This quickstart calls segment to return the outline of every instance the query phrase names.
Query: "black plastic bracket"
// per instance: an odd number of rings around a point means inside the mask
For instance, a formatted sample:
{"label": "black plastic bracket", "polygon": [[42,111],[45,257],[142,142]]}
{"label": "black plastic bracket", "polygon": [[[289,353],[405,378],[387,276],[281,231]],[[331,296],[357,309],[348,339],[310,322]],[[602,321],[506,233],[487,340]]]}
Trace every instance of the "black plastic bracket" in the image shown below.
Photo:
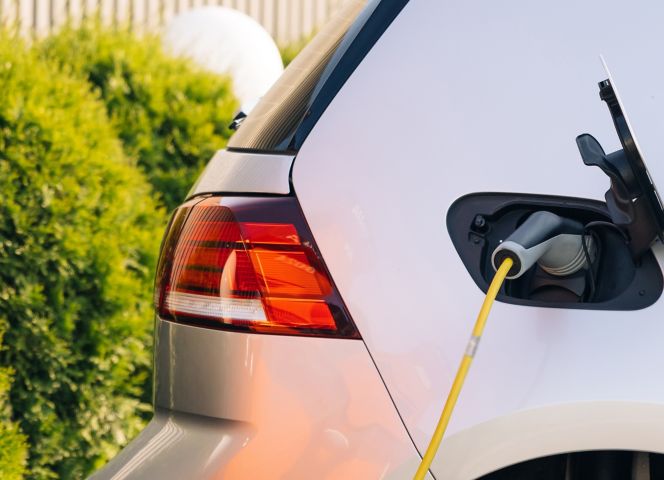
{"label": "black plastic bracket", "polygon": [[599,167],[610,179],[610,188],[605,195],[609,215],[612,221],[626,231],[630,238],[629,248],[634,259],[638,259],[648,251],[658,236],[661,240],[664,229],[664,214],[659,197],[650,177],[616,93],[609,79],[599,82],[600,97],[607,104],[623,148],[607,155],[598,141],[588,133],[577,136],[576,142],[585,165]]}

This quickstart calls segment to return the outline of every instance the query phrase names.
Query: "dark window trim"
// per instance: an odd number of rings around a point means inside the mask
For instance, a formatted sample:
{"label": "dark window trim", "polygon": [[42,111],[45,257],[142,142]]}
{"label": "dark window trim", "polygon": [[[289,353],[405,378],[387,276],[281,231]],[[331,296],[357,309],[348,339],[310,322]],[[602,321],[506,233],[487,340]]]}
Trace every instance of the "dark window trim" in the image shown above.
{"label": "dark window trim", "polygon": [[360,15],[346,34],[342,42],[324,71],[315,89],[304,117],[290,140],[283,150],[298,151],[324,112],[360,63],[406,5],[409,0],[384,0],[370,3]]}

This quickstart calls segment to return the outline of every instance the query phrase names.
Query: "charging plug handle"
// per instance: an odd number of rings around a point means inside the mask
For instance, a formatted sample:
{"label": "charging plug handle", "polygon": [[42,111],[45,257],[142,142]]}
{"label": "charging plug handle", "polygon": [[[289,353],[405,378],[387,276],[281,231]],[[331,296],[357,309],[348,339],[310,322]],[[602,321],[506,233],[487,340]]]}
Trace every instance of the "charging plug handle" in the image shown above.
{"label": "charging plug handle", "polygon": [[580,222],[562,217],[547,211],[539,211],[534,213],[505,240],[495,249],[492,255],[492,265],[496,271],[506,258],[511,258],[514,266],[508,271],[507,279],[515,279],[521,276],[535,264],[540,258],[560,245],[567,245],[578,242],[579,247],[583,241],[584,225]]}

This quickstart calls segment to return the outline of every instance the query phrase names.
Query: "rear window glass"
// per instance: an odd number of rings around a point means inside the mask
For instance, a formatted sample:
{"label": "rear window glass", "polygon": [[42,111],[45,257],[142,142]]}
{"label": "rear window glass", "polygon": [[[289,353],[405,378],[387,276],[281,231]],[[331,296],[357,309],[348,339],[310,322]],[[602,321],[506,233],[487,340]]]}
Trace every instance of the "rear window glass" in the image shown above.
{"label": "rear window glass", "polygon": [[304,114],[313,91],[327,65],[349,28],[366,5],[368,0],[350,0],[290,64],[282,75],[245,119],[238,130],[231,138],[228,144],[229,148],[269,151],[277,150],[295,129]]}

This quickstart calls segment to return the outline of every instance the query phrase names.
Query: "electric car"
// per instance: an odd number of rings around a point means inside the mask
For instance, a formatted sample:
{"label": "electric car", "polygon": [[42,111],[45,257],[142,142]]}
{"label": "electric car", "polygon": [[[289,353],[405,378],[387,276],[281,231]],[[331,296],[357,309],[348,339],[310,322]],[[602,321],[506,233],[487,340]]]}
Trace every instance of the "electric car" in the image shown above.
{"label": "electric car", "polygon": [[412,479],[438,421],[503,244],[541,211],[577,225],[584,253],[575,252],[575,269],[557,269],[539,257],[502,286],[444,438],[427,475],[437,479],[664,479],[664,314],[661,240],[664,214],[654,185],[664,185],[664,3],[653,1],[468,2],[459,0],[350,1],[338,17],[324,28],[248,115],[238,115],[228,147],[217,153],[172,218],[163,243],[156,281],[155,415],[145,431],[93,478],[98,479]]}

